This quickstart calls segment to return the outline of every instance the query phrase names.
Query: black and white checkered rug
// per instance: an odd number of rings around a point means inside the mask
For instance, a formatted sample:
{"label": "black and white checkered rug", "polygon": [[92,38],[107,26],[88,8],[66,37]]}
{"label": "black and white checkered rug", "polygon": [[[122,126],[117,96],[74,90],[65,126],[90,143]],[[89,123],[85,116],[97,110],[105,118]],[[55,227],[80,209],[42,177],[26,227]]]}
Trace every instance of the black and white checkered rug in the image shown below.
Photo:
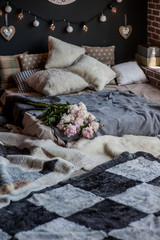
{"label": "black and white checkered rug", "polygon": [[109,162],[99,166],[87,173],[38,192],[34,192],[26,198],[16,202],[11,202],[10,205],[0,209],[0,239],[7,240],[11,239],[26,240],[52,240],[56,239],[65,240],[81,240],[79,239],[92,240],[107,239],[111,240],[115,239],[132,240],[160,240],[160,160],[147,153],[138,152],[134,154],[124,153]]}

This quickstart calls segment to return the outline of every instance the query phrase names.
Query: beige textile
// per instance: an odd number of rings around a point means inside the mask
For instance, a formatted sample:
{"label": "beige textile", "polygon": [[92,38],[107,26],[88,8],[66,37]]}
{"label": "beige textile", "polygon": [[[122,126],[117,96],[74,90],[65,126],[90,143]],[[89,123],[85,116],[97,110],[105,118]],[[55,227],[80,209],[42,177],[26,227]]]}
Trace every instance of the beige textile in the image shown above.
{"label": "beige textile", "polygon": [[42,93],[45,95],[49,96],[53,96],[67,94],[74,92],[78,92],[84,89],[88,86],[88,83],[81,77],[73,73],[63,69],[54,69],[56,68],[52,69],[42,70],[37,72],[33,75],[26,79],[27,84],[38,92]]}
{"label": "beige textile", "polygon": [[86,54],[90,56],[107,65],[114,65],[115,57],[115,46],[113,45],[111,46],[104,47],[94,46],[83,46],[85,49],[86,50]]}
{"label": "beige textile", "polygon": [[90,88],[99,91],[103,90],[106,84],[110,84],[108,83],[113,80],[116,76],[116,74],[112,69],[94,58],[84,54],[78,61],[71,66],[66,69],[80,76],[88,83]]}
{"label": "beige textile", "polygon": [[19,57],[22,71],[30,69],[40,68],[43,69],[45,65],[47,59],[48,53],[41,53],[39,54],[30,54],[22,55]]}
{"label": "beige textile", "polygon": [[73,44],[68,43],[56,38],[49,36],[48,39],[48,49],[49,49],[47,61],[45,67],[46,69],[53,68],[62,68],[67,67],[73,64],[79,57],[85,53],[85,49],[81,47],[77,46]]}
{"label": "beige textile", "polygon": [[20,72],[21,70],[21,69],[19,61],[19,57],[22,56],[23,56],[28,53],[26,51],[25,53],[14,55],[4,56],[0,56],[0,80],[1,78],[0,88],[3,89],[7,87],[11,87],[15,86],[14,80],[10,79],[11,75],[17,72]]}

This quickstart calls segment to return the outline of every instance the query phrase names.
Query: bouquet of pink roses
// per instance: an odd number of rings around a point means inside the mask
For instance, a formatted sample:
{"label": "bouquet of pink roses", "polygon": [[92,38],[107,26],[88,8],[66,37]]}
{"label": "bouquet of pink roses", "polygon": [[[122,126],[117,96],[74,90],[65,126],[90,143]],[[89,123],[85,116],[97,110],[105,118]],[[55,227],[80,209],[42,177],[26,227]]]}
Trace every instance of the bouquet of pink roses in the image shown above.
{"label": "bouquet of pink roses", "polygon": [[82,135],[83,137],[88,138],[93,138],[93,135],[99,130],[100,126],[100,121],[96,120],[94,115],[88,112],[86,106],[81,102],[77,105],[78,104],[71,105],[67,102],[66,104],[60,103],[47,104],[39,103],[35,103],[29,102],[29,104],[35,105],[46,109],[45,110],[41,115],[40,114],[37,118],[41,120],[43,124],[52,127],[56,126],[59,130],[63,130],[65,135],[68,137],[74,136],[76,134]]}
{"label": "bouquet of pink roses", "polygon": [[75,105],[69,105],[68,108],[67,112],[63,114],[58,124],[57,125],[58,129],[63,130],[64,130],[64,134],[68,137],[72,136],[78,133],[81,134],[82,134],[83,137],[88,138],[92,138],[95,133],[96,133],[100,126],[99,121],[96,120],[94,115],[88,112],[86,106],[81,101],[78,105],[74,104]]}

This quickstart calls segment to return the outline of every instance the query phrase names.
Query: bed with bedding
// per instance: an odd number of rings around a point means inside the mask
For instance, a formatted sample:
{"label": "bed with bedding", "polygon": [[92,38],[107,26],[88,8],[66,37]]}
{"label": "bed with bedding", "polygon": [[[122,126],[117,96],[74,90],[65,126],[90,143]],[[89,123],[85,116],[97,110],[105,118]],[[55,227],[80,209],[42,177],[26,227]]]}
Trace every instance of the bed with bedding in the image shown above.
{"label": "bed with bedding", "polygon": [[[7,88],[1,96],[2,112],[0,118],[0,207],[0,234],[4,240],[13,239],[17,240],[34,239],[111,239],[159,239],[160,213],[159,203],[160,191],[159,181],[160,175],[160,142],[159,138],[160,132],[160,103],[159,90],[148,83],[145,74],[135,61],[115,65],[113,56],[106,61],[102,62],[86,54],[88,49],[69,44],[49,36],[48,43],[50,52],[41,54],[39,63],[35,62],[36,57],[26,53],[20,55],[21,63],[21,72],[12,74],[12,80],[7,81],[8,86],[14,87],[16,82],[17,88]],[[103,125],[92,139],[85,138],[78,134],[68,137],[56,126],[45,126],[37,117],[45,111],[45,107],[38,104],[67,103],[72,104],[84,103],[88,111],[96,117]],[[108,51],[114,51],[113,45]],[[113,80],[117,77],[117,83]],[[114,65],[110,67],[105,64]]]}

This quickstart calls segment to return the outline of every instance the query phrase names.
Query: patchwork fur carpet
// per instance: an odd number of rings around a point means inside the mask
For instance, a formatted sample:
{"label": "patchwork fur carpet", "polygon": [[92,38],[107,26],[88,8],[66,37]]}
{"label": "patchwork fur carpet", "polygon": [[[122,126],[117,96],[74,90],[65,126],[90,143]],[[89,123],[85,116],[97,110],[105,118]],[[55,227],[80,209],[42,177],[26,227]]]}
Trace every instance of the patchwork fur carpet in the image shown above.
{"label": "patchwork fur carpet", "polygon": [[107,136],[97,137],[93,140],[81,139],[75,143],[70,144],[70,148],[59,146],[51,140],[38,140],[35,138],[20,134],[4,132],[0,132],[0,188],[0,208],[8,205],[12,201],[17,201],[27,196],[33,191],[37,191],[56,184],[59,182],[68,178],[75,172],[81,169],[86,170],[90,170],[99,165],[110,160],[123,152],[129,151],[130,153],[134,153],[138,151],[141,151],[150,153],[156,157],[160,155],[160,140],[156,137],[145,137],[126,135],[123,137],[119,137]]}
{"label": "patchwork fur carpet", "polygon": [[[160,196],[160,160],[147,153],[137,152],[136,154],[124,153],[110,161],[99,166],[87,173],[52,186],[31,193],[27,197],[20,200],[10,202],[7,206],[0,207],[0,235],[2,240],[46,240],[50,239],[55,240],[59,239],[64,240],[78,240],[82,239],[89,240],[115,240],[119,239],[126,240],[156,240],[160,239],[160,206],[159,202]],[[46,167],[41,174],[47,173],[49,166]]]}

